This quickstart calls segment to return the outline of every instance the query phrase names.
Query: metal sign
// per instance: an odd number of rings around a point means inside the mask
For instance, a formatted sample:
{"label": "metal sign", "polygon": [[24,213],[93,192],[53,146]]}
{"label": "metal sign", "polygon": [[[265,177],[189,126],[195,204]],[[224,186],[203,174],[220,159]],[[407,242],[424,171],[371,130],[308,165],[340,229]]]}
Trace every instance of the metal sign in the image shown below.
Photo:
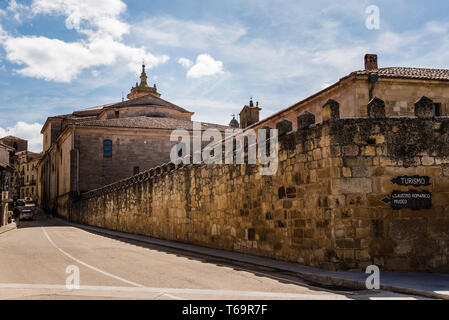
{"label": "metal sign", "polygon": [[414,175],[416,176],[402,176],[396,177],[391,180],[392,183],[395,184],[403,186],[412,186],[417,187],[422,186],[426,186],[430,185],[430,177],[426,176],[420,176]]}
{"label": "metal sign", "polygon": [[399,191],[395,190],[392,193],[390,198],[386,197],[379,201],[385,204],[389,205],[395,210],[406,209],[419,210],[424,209],[428,209],[432,207],[432,194],[428,191],[419,191],[415,190],[403,191]]}

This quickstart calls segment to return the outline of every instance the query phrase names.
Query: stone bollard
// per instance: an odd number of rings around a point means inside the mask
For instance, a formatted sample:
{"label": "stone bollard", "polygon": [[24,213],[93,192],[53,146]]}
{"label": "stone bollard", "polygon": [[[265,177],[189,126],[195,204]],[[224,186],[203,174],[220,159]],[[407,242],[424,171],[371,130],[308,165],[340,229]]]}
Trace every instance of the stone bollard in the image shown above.
{"label": "stone bollard", "polygon": [[368,103],[367,108],[368,117],[371,118],[377,118],[377,119],[386,117],[385,105],[384,101],[376,97],[375,97]]}
{"label": "stone bollard", "polygon": [[276,124],[276,128],[278,131],[278,137],[283,136],[292,131],[292,122],[286,119],[282,119]]}
{"label": "stone bollard", "polygon": [[300,114],[297,118],[297,124],[298,130],[307,128],[314,124],[315,124],[315,115],[312,113],[308,111],[304,111],[304,112]]}
{"label": "stone bollard", "polygon": [[323,105],[322,110],[322,122],[327,121],[333,119],[340,119],[339,104],[338,102],[332,99],[330,99]]}
{"label": "stone bollard", "polygon": [[429,98],[425,96],[422,96],[415,104],[415,116],[419,118],[425,118],[423,119],[433,118],[434,114],[434,106],[433,101]]}

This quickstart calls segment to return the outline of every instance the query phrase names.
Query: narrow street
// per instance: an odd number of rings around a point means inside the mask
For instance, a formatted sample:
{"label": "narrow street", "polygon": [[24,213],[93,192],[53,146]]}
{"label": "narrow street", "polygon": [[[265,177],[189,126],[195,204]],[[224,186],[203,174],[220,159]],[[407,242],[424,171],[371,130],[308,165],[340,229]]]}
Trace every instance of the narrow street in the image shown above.
{"label": "narrow street", "polygon": [[[187,252],[99,235],[73,227],[60,224],[57,220],[40,215],[33,221],[22,221],[20,228],[0,235],[0,299],[219,299],[253,299],[257,300],[270,299],[326,300],[369,299],[420,299],[422,298],[381,291],[348,291],[343,288],[325,288],[309,284],[292,274],[285,274],[272,269],[243,264],[239,264]],[[76,268],[79,268],[79,288],[66,287],[67,280]]]}

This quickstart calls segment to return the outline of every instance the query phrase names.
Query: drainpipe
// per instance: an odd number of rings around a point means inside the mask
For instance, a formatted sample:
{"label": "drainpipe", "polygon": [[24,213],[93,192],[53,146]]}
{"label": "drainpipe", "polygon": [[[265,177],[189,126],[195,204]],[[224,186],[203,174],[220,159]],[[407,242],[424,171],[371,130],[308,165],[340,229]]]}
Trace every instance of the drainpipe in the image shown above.
{"label": "drainpipe", "polygon": [[373,98],[373,94],[375,87],[375,86],[378,80],[378,74],[374,72],[373,73],[369,73],[368,79],[369,85],[370,83],[369,92],[369,101],[371,101],[374,97]]}

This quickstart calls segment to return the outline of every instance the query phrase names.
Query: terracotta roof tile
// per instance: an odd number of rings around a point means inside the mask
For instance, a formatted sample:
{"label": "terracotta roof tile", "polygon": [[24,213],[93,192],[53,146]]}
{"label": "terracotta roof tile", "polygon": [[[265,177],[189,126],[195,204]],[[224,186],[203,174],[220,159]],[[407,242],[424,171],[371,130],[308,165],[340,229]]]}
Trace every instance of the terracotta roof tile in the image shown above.
{"label": "terracotta roof tile", "polygon": [[[165,129],[169,130],[182,129],[193,130],[193,122],[191,121],[172,118],[156,117],[148,117],[142,116],[140,117],[125,118],[115,119],[99,120],[89,121],[77,123],[74,125],[81,127],[103,127],[126,128],[134,128]],[[221,125],[206,123],[201,123],[203,129],[215,128],[220,130],[224,130],[229,127]]]}
{"label": "terracotta roof tile", "polygon": [[377,72],[380,77],[389,78],[419,79],[424,80],[432,80],[449,81],[449,70],[445,69],[437,69],[417,68],[395,67],[390,67],[386,68],[381,68],[377,70],[369,71],[366,70],[353,72],[353,74],[360,75],[365,75],[371,72]]}
{"label": "terracotta roof tile", "polygon": [[112,108],[117,108],[135,106],[151,106],[162,107],[171,109],[176,110],[183,113],[190,113],[190,112],[176,105],[158,97],[154,96],[150,94],[151,95],[148,95],[133,99],[122,102],[112,105],[108,106]]}

